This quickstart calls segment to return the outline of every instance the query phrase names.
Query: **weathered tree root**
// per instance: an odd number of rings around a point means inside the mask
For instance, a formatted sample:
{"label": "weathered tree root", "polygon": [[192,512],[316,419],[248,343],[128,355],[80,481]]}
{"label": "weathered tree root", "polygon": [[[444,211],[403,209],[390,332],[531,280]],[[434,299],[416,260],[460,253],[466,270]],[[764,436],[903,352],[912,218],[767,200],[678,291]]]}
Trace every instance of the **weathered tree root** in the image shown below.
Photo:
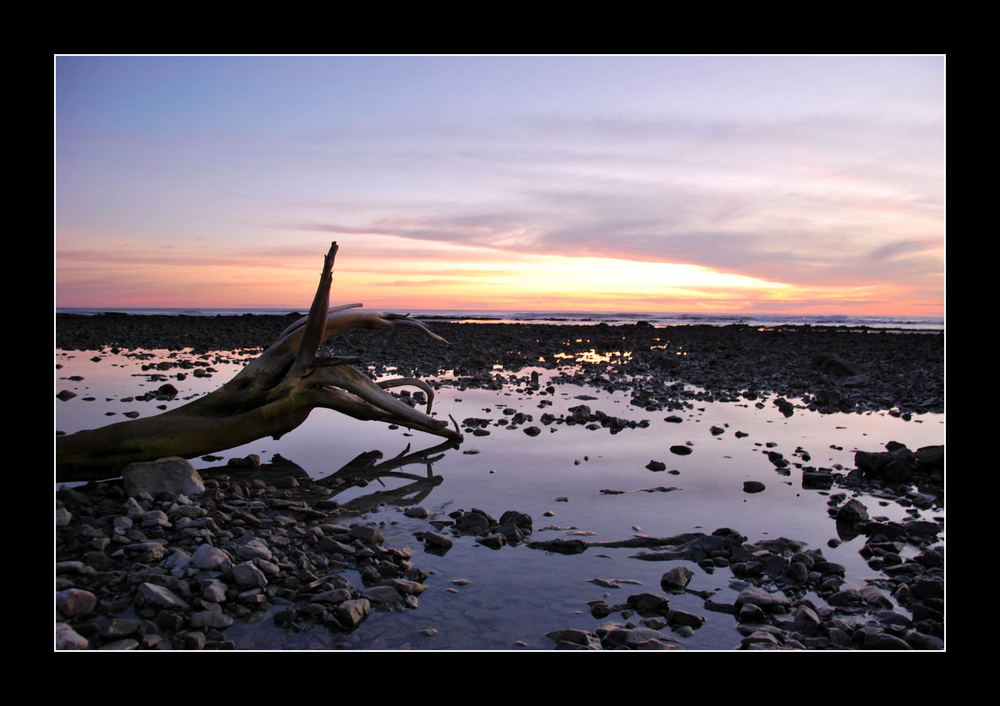
{"label": "weathered tree root", "polygon": [[[79,481],[115,477],[127,463],[173,456],[191,458],[239,446],[267,436],[277,439],[300,425],[314,408],[329,408],[358,419],[381,421],[440,436],[458,444],[463,438],[458,429],[429,416],[434,390],[422,380],[410,378],[377,382],[351,365],[359,359],[319,356],[319,347],[338,333],[356,327],[384,329],[400,326],[414,327],[443,344],[448,342],[428,329],[420,322],[401,315],[359,311],[360,303],[330,308],[329,299],[337,243],[333,243],[325,259],[320,281],[309,314],[287,328],[271,346],[222,387],[183,406],[157,416],[127,421],[56,438],[56,481]],[[385,390],[402,385],[416,386],[428,395],[427,414],[415,409]]]}

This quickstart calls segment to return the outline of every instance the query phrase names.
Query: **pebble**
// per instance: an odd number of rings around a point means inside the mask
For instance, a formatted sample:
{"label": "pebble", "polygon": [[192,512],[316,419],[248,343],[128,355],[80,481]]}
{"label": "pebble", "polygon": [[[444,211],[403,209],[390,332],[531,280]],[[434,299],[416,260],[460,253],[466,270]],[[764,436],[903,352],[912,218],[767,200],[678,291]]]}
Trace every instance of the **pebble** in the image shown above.
{"label": "pebble", "polygon": [[666,591],[683,591],[689,584],[694,575],[690,569],[684,566],[678,566],[663,574],[660,582],[661,588]]}
{"label": "pebble", "polygon": [[[135,490],[135,496],[127,496],[122,479],[57,490],[57,638],[57,649],[230,649],[235,646],[224,634],[235,623],[276,606],[275,623],[297,630],[303,622],[317,622],[332,630],[355,630],[374,609],[413,610],[425,585],[404,575],[423,581],[428,575],[413,565],[411,550],[387,548],[380,528],[359,522],[344,527],[301,501],[287,500],[289,491],[308,493],[313,482],[304,478],[276,484],[243,480],[218,471],[204,477],[205,492],[186,494],[176,489],[190,489],[188,477],[171,491]],[[358,569],[363,585],[355,586],[341,571]],[[98,600],[103,594],[115,595],[115,600]]]}
{"label": "pebble", "polygon": [[[736,647],[741,650],[786,649],[943,650],[943,611],[935,612],[936,605],[943,605],[943,585],[937,548],[928,549],[904,563],[912,568],[899,574],[893,596],[914,612],[911,619],[893,609],[893,604],[881,586],[871,582],[859,589],[841,587],[844,566],[825,560],[820,549],[808,549],[804,543],[779,537],[748,544],[745,537],[729,528],[721,528],[709,535],[694,533],[662,538],[641,536],[619,542],[598,542],[599,546],[673,547],[669,550],[632,555],[638,559],[695,561],[702,567],[709,554],[726,562],[736,578],[731,584],[740,591],[732,604],[717,603],[708,592],[703,602],[707,611],[732,614],[743,637]],[[625,621],[634,613],[641,615],[646,626],[636,633],[625,627],[559,630],[546,633],[557,649],[683,649],[684,644],[658,631],[670,626],[674,638],[689,639],[707,621],[706,617],[687,610],[672,609],[666,595],[645,592],[629,596],[623,603],[611,604],[602,599],[587,602],[592,618],[602,621],[619,612]],[[688,588],[695,574],[685,566],[677,566],[662,575],[661,586],[667,592],[698,593]],[[531,543],[531,547],[557,552],[560,540]],[[813,603],[812,593],[822,596],[824,603]],[[586,550],[586,544],[575,551],[560,552],[570,554]]]}

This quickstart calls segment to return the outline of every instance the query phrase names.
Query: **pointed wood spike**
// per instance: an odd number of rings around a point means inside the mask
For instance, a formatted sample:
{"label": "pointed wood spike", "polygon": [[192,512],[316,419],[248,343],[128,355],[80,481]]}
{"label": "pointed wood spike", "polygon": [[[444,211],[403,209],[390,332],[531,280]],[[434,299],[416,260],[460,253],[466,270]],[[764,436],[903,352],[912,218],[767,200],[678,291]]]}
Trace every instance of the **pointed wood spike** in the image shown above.
{"label": "pointed wood spike", "polygon": [[329,305],[334,260],[338,249],[338,244],[334,241],[324,259],[324,265],[317,291],[309,312],[295,362],[296,367],[306,367],[311,366],[324,336]]}

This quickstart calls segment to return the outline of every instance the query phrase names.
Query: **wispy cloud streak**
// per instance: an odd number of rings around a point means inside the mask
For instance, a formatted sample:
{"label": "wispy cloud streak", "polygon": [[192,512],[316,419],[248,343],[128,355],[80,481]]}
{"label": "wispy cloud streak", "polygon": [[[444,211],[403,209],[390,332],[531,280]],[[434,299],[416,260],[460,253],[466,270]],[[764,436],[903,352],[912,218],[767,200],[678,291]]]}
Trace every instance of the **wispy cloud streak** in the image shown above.
{"label": "wispy cloud streak", "polygon": [[[803,301],[834,308],[863,290],[883,294],[886,308],[943,306],[944,208],[944,138],[943,59],[932,57],[731,58],[721,57],[584,58],[556,62],[532,57],[488,60],[330,57],[320,61],[68,61],[57,100],[57,259],[67,267],[99,269],[105,260],[140,263],[146,259],[230,277],[234,267],[307,269],[320,242],[339,238],[348,243],[358,272],[407,263],[388,287],[412,290],[457,287],[453,270],[461,262],[472,272],[491,271],[494,262],[532,262],[545,257],[686,265],[797,289]],[[671,298],[650,295],[648,306],[668,306]],[[784,289],[773,303],[794,306]],[[467,297],[488,300],[489,292],[469,290]],[[711,289],[701,288],[696,295],[712,300]]]}

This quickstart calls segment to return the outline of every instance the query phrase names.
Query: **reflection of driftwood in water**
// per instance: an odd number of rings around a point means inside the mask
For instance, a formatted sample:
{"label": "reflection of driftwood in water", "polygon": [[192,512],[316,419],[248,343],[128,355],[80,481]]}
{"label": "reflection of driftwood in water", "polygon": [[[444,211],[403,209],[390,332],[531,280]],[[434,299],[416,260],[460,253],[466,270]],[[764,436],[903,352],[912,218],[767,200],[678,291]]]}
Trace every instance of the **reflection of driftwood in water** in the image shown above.
{"label": "reflection of driftwood in water", "polygon": [[[409,453],[409,444],[398,456],[379,463],[384,454],[378,450],[362,453],[334,473],[318,481],[319,484],[333,491],[335,495],[354,487],[364,487],[374,480],[382,484],[383,479],[405,479],[413,482],[393,489],[378,490],[343,503],[341,507],[353,510],[365,509],[376,506],[380,503],[390,503],[394,505],[414,505],[430,494],[444,479],[440,476],[433,476],[432,464],[444,457],[444,451],[458,447],[456,443],[448,441],[424,450]],[[426,475],[402,472],[395,470],[411,464],[423,464],[426,468]]]}
{"label": "reflection of driftwood in water", "polygon": [[[443,482],[443,478],[432,474],[432,465],[443,457],[446,450],[458,447],[458,443],[448,441],[420,451],[409,453],[409,445],[394,458],[378,463],[383,456],[382,452],[376,450],[361,454],[331,475],[319,480],[312,479],[307,471],[295,463],[275,453],[270,462],[258,465],[237,462],[225,465],[202,469],[198,472],[204,478],[241,483],[252,496],[261,493],[269,486],[281,490],[281,494],[268,501],[271,506],[318,517],[325,517],[329,509],[313,509],[314,504],[333,502],[337,495],[357,487],[365,487],[371,482],[389,478],[406,479],[412,482],[397,489],[372,492],[341,504],[332,506],[353,510],[366,510],[383,502],[395,505],[413,505],[423,499],[437,486]],[[427,475],[401,472],[394,470],[412,464],[425,464]]]}

